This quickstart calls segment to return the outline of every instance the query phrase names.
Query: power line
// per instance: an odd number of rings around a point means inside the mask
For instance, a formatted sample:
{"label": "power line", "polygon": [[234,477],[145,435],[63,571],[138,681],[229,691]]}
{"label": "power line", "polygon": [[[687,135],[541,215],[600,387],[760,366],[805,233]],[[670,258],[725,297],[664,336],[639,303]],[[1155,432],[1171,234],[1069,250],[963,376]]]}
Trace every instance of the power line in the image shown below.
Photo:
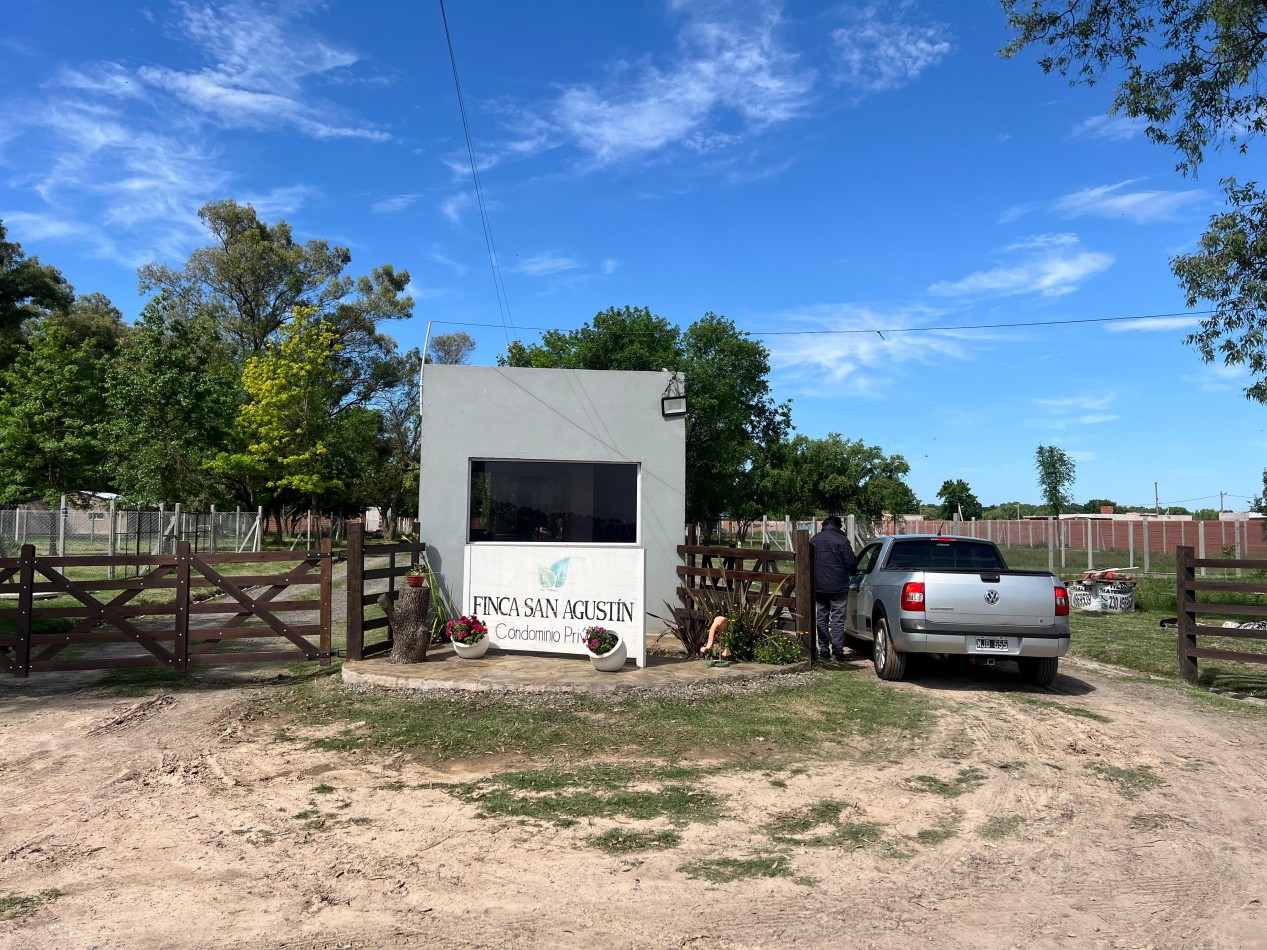
{"label": "power line", "polygon": [[[1177,317],[1194,317],[1217,312],[1213,310],[1192,310],[1192,311],[1124,316],[1037,321],[1025,321],[985,324],[923,326],[882,328],[882,333],[900,333],[1038,327],[1171,319]],[[742,331],[753,337],[787,336],[794,335],[836,335],[881,333],[880,329],[870,327],[862,328],[818,329],[767,331]],[[478,327],[497,327],[499,324],[442,320],[432,321],[448,325]],[[539,332],[565,332],[556,327],[543,327],[523,326],[515,329]],[[647,335],[660,332],[648,330],[621,331],[625,335]]]}
{"label": "power line", "polygon": [[443,0],[439,0],[440,9],[455,85],[477,202],[490,261],[502,325],[509,346],[513,320],[499,262],[497,256],[489,217],[479,174],[459,77],[455,54]]}

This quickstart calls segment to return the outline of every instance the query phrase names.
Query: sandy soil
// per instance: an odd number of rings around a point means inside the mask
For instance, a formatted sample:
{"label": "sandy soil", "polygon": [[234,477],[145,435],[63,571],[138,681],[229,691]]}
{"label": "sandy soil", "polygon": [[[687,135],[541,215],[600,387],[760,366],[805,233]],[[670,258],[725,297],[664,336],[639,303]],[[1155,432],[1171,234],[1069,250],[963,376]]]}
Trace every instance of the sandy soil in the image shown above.
{"label": "sandy soil", "polygon": [[[854,750],[823,747],[776,771],[722,771],[706,784],[729,802],[729,819],[686,827],[675,850],[614,858],[587,844],[610,820],[563,828],[476,818],[473,808],[427,782],[472,778],[534,764],[486,758],[431,770],[398,756],[320,752],[277,737],[267,686],[191,690],[123,700],[51,675],[0,688],[0,895],[62,892],[24,919],[0,921],[2,948],[299,947],[888,947],[1267,948],[1267,720],[1194,701],[1180,691],[1069,664],[1053,690],[1024,696],[1001,691],[1003,673],[965,679],[946,672],[890,688],[928,691],[943,709],[930,736],[897,738],[891,761],[858,761]],[[719,885],[689,878],[678,868],[697,858],[773,853],[762,826],[771,814],[827,798],[846,801],[846,820],[879,824],[883,838],[862,847],[787,847],[794,878],[749,878]],[[969,775],[958,798],[930,792],[924,775],[951,781]],[[313,831],[295,818],[315,805],[331,826]]]}

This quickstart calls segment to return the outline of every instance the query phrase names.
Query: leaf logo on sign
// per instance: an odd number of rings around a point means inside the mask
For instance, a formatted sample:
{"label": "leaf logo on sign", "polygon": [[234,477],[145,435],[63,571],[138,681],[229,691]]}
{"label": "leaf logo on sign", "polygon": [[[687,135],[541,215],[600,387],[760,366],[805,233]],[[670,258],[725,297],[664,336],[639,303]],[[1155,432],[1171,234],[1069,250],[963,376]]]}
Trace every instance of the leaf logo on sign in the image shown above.
{"label": "leaf logo on sign", "polygon": [[555,562],[550,567],[538,567],[540,585],[546,589],[557,589],[562,587],[566,582],[570,558],[564,558]]}

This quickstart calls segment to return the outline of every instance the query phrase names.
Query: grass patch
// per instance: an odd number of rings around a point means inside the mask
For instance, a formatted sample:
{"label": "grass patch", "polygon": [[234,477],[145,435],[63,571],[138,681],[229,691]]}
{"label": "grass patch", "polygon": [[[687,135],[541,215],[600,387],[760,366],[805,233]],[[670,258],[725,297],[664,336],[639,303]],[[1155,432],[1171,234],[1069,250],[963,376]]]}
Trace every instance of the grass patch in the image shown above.
{"label": "grass patch", "polygon": [[776,878],[793,876],[789,858],[786,854],[779,853],[773,855],[755,856],[743,859],[727,858],[706,859],[682,865],[677,870],[693,879],[701,879],[716,883],[725,883],[746,878]]}
{"label": "grass patch", "polygon": [[940,824],[935,828],[920,830],[915,837],[916,841],[921,845],[930,846],[940,844],[959,835],[958,818]]}
{"label": "grass patch", "polygon": [[774,842],[805,847],[843,847],[852,851],[879,840],[883,834],[883,826],[873,823],[845,822],[842,817],[843,811],[849,807],[848,803],[833,799],[824,799],[801,808],[776,814],[767,822],[763,829]]}
{"label": "grass patch", "polygon": [[975,767],[969,767],[960,770],[956,777],[948,781],[930,775],[916,775],[908,783],[915,789],[950,798],[958,797],[977,788],[985,779],[985,774]]}
{"label": "grass patch", "polygon": [[1145,766],[1130,768],[1099,764],[1087,765],[1088,769],[1116,786],[1120,794],[1127,799],[1135,799],[1140,792],[1152,790],[1162,787],[1165,783],[1161,777],[1157,776],[1151,767]]}
{"label": "grass patch", "polygon": [[25,921],[35,914],[40,907],[51,903],[64,894],[59,889],[53,888],[41,891],[35,895],[22,895],[13,893],[0,895],[0,921],[8,920]]}
{"label": "grass patch", "polygon": [[335,787],[325,783],[322,783],[312,789],[313,793],[318,794],[331,794],[336,790]]}
{"label": "grass patch", "polygon": [[845,671],[815,676],[807,685],[763,691],[760,695],[715,695],[689,702],[631,700],[615,705],[594,697],[566,698],[549,705],[523,707],[492,696],[474,696],[460,702],[346,691],[330,677],[319,677],[291,686],[285,701],[273,706],[289,735],[302,737],[304,727],[344,726],[333,734],[307,740],[310,746],[328,750],[408,750],[419,757],[440,760],[491,753],[583,759],[629,751],[657,760],[674,760],[706,749],[713,755],[735,754],[759,746],[767,762],[781,754],[803,753],[807,734],[818,740],[841,741],[903,732],[918,736],[931,726],[935,701],[925,694],[890,689]]}
{"label": "grass patch", "polygon": [[981,827],[977,833],[988,840],[1000,840],[1016,833],[1025,821],[1024,817],[1018,813],[1000,816],[995,816],[987,820]]}
{"label": "grass patch", "polygon": [[541,771],[506,773],[475,782],[432,785],[477,808],[479,817],[508,817],[548,822],[565,828],[583,819],[620,818],[643,821],[666,818],[678,824],[714,819],[720,812],[720,800],[712,793],[683,784],[672,784],[675,779],[698,778],[699,773],[677,768],[640,770],[600,766],[575,772]]}
{"label": "grass patch", "polygon": [[1011,698],[1027,705],[1048,709],[1052,709],[1068,715],[1087,719],[1102,723],[1108,723],[1112,722],[1111,718],[1077,706],[1073,706],[1049,700],[1037,698],[1023,693],[1010,693]]}
{"label": "grass patch", "polygon": [[157,689],[167,689],[178,688],[188,682],[189,674],[165,667],[139,667],[109,670],[97,683],[99,687],[110,691],[113,695],[125,697],[137,697],[144,696]]}
{"label": "grass patch", "polygon": [[653,850],[669,850],[680,844],[680,836],[677,832],[669,830],[657,831],[643,831],[623,829],[612,829],[590,840],[590,845],[611,854],[622,854]]}

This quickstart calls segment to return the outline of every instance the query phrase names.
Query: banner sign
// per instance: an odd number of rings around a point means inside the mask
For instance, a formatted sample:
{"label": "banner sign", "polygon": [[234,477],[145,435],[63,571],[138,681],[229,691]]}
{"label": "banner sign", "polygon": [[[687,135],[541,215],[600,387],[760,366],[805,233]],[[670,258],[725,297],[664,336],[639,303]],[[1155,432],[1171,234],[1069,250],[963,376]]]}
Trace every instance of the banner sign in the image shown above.
{"label": "banner sign", "polygon": [[533,543],[525,544],[466,544],[463,613],[476,615],[487,624],[490,645],[506,650],[586,654],[581,635],[588,626],[600,626],[616,631],[625,644],[628,656],[645,667],[645,584],[644,551],[639,548]]}

